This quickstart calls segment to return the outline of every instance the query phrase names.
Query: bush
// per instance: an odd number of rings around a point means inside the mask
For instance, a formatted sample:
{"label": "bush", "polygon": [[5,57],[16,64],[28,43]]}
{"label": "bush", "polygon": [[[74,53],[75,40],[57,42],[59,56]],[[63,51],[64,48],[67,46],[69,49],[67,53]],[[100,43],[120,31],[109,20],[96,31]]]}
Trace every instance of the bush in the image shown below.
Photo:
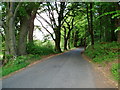
{"label": "bush", "polygon": [[120,76],[119,78],[120,72],[119,73],[120,69],[120,63],[119,65],[115,63],[112,65],[112,67],[111,71],[113,75],[116,80],[120,80]]}
{"label": "bush", "polygon": [[97,43],[93,46],[95,47],[93,49],[92,46],[90,46],[86,49],[85,54],[91,58],[92,58],[94,62],[102,63],[103,62],[107,62],[105,61],[109,62],[114,60],[117,59],[118,55],[119,54],[120,54],[119,48],[118,48],[120,45],[120,44],[116,42],[111,42],[113,43],[103,43],[105,44],[101,43]]}
{"label": "bush", "polygon": [[55,53],[53,49],[53,47],[50,43],[41,45],[37,44],[29,43],[27,45],[27,52],[28,54],[32,54],[36,55],[34,54],[41,55],[47,55],[53,53]]}

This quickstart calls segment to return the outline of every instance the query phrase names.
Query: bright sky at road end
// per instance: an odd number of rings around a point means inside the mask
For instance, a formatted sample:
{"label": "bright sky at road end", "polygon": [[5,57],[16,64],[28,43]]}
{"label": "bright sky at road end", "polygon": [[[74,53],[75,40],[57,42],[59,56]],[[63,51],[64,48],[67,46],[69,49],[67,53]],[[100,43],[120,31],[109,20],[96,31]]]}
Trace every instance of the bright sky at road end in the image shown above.
{"label": "bright sky at road end", "polygon": [[54,1],[59,2],[119,2],[120,0],[1,0],[1,2],[56,2]]}

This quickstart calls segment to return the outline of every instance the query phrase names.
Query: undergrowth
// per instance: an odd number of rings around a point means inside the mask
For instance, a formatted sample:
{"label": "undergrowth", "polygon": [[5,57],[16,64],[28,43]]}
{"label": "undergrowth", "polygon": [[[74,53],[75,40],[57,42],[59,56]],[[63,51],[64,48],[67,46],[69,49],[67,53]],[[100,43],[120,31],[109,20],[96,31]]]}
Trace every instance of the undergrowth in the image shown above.
{"label": "undergrowth", "polygon": [[112,65],[112,66],[111,70],[112,74],[114,77],[114,79],[119,81],[120,83],[120,62],[119,64],[115,63]]}
{"label": "undergrowth", "polygon": [[[100,43],[95,43],[94,47],[90,46],[87,47],[85,51],[85,55],[89,56],[92,60],[94,62],[100,64],[105,65],[110,62],[117,60],[118,60],[118,55],[120,55],[120,50],[119,46],[120,48],[120,43],[116,42],[110,42],[112,43],[108,42],[102,42]],[[114,63],[116,64],[112,64],[111,71],[112,75],[114,76],[115,80],[119,80],[118,65],[118,63]],[[120,70],[120,67],[119,68]]]}
{"label": "undergrowth", "polygon": [[0,71],[0,75],[2,75],[0,77],[4,76],[16,71],[27,66],[31,63],[37,60],[40,60],[42,56],[47,55],[53,54],[56,53],[53,48],[52,44],[49,42],[46,43],[34,42],[34,44],[30,43],[27,44],[27,52],[28,54],[23,56],[19,56],[15,58],[11,58],[13,57],[10,55],[7,56],[7,60],[8,60],[6,64],[1,67],[3,69]]}

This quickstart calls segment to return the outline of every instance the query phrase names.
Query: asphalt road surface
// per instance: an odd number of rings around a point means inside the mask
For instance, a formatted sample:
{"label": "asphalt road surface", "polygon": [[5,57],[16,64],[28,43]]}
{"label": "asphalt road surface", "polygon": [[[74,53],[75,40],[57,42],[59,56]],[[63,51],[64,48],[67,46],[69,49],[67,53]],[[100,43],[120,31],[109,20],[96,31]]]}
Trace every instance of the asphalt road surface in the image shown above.
{"label": "asphalt road surface", "polygon": [[86,60],[83,59],[81,55],[81,51],[83,51],[83,48],[79,48],[72,50],[68,52],[64,53],[63,54],[52,57],[42,62],[27,68],[24,70],[23,70],[8,78],[3,80],[2,83],[2,87],[5,88],[96,88],[95,81],[92,69],[93,68],[91,64]]}

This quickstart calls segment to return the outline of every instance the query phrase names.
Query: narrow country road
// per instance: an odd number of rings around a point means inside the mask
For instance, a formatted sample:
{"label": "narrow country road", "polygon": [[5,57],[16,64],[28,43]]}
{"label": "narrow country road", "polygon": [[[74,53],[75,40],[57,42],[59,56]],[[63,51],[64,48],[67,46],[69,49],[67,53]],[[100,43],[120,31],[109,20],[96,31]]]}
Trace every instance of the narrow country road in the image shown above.
{"label": "narrow country road", "polygon": [[82,50],[83,52],[83,48],[75,49],[57,56],[52,57],[42,62],[27,68],[25,70],[21,71],[14,75],[8,78],[3,80],[2,82],[3,88],[96,88],[95,81],[92,69],[92,65],[86,60],[83,59],[80,53],[81,53]]}

